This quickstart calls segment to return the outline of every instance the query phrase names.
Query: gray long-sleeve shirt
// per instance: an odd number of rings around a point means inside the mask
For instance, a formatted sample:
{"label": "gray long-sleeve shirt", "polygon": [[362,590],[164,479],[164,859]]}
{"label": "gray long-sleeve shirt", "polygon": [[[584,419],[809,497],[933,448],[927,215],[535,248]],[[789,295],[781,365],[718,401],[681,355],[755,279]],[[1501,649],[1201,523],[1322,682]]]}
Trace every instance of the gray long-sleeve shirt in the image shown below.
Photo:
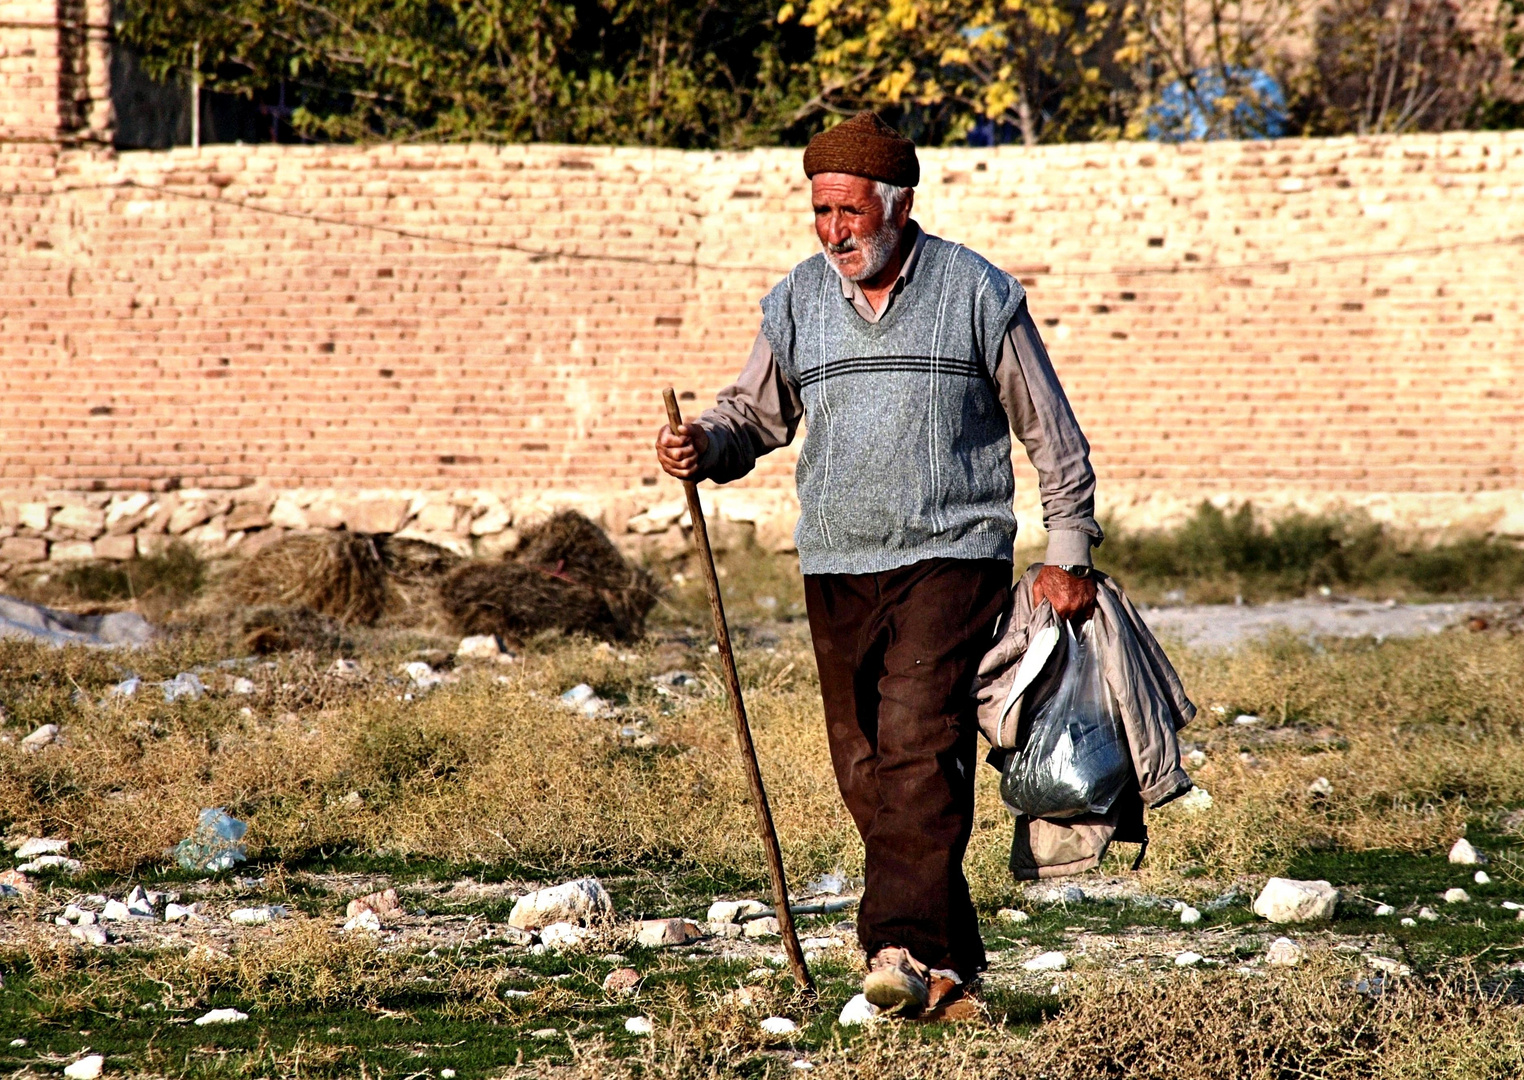
{"label": "gray long-sleeve shirt", "polygon": [[[1061,565],[1090,564],[1092,547],[1104,538],[1094,518],[1095,476],[1089,461],[1089,449],[1024,301],[1005,333],[995,373],[998,394],[1016,435],[1038,473],[1044,523],[1050,537],[1045,562]],[[749,474],[759,456],[792,442],[804,410],[798,391],[785,376],[765,335],[759,333],[738,380],[718,394],[716,405],[696,418],[710,441],[698,464],[702,476],[722,484]],[[842,292],[862,319],[873,324],[883,318],[912,276],[926,234],[916,226],[914,244],[882,309],[875,311],[858,284],[842,280]]]}

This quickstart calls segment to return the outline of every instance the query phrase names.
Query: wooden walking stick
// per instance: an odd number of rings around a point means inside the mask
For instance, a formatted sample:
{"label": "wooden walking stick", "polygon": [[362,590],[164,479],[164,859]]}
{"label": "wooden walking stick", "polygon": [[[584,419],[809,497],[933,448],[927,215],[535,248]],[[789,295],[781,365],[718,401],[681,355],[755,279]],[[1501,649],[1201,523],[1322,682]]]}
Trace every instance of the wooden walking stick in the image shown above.
{"label": "wooden walking stick", "polygon": [[[793,922],[780,847],[770,810],[744,705],[712,551],[696,484],[690,480],[683,482],[693,529],[693,539],[704,572],[720,657],[725,676],[739,744],[746,768],[757,819],[758,828],[765,850],[774,896],[774,906],[785,950],[794,977],[801,990],[813,995],[815,990]],[[674,390],[669,386],[663,394],[670,427],[674,433],[684,424]]]}

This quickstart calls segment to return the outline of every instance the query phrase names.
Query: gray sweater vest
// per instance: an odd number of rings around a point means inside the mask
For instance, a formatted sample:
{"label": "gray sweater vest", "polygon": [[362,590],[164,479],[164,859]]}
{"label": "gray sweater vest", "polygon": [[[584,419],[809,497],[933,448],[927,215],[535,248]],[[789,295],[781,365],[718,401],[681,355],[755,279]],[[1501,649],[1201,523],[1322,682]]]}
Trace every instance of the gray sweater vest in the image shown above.
{"label": "gray sweater vest", "polygon": [[878,324],[867,323],[843,295],[840,280],[820,253],[800,264],[762,300],[763,331],[783,372],[801,396],[807,427],[796,473],[801,513],[795,536],[804,574],[881,572],[935,557],[1011,559],[1015,529],[1010,427],[993,380],[1003,337],[1025,294],[1017,280],[965,248],[928,234],[909,281]]}

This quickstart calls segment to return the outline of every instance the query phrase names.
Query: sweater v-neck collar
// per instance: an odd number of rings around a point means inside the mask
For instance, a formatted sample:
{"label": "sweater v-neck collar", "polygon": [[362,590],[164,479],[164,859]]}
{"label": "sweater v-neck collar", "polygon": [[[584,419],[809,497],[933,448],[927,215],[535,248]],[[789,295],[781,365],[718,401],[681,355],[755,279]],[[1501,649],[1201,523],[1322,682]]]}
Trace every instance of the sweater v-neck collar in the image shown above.
{"label": "sweater v-neck collar", "polygon": [[925,245],[927,234],[912,218],[907,224],[907,229],[913,230],[914,236],[911,248],[904,260],[882,310],[875,312],[859,284],[838,275],[843,298],[849,303],[854,313],[868,326],[876,326],[883,323],[896,306],[896,302],[911,284],[920,255]]}

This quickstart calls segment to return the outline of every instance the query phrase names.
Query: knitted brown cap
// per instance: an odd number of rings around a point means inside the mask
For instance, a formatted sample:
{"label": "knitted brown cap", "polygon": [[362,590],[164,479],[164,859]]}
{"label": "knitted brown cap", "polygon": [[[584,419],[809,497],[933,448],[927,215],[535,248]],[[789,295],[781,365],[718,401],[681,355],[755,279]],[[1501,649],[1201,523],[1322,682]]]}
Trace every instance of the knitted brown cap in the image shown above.
{"label": "knitted brown cap", "polygon": [[804,154],[804,168],[807,178],[823,172],[845,173],[904,187],[914,187],[918,183],[920,172],[914,143],[905,138],[873,112],[863,111],[839,125],[812,138]]}

